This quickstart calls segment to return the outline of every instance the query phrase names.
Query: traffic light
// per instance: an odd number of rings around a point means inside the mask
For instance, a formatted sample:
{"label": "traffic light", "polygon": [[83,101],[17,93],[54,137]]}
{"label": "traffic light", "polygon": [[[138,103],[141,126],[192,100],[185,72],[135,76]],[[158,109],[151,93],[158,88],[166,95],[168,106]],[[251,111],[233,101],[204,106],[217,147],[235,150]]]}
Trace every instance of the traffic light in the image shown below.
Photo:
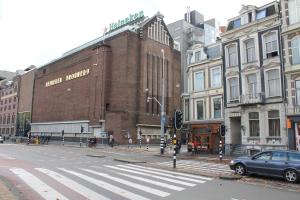
{"label": "traffic light", "polygon": [[176,130],[180,130],[182,128],[183,122],[183,115],[182,111],[178,110],[176,110],[175,113],[175,118],[174,123],[175,121],[174,126]]}
{"label": "traffic light", "polygon": [[220,135],[221,137],[225,137],[226,132],[226,128],[225,125],[222,124],[220,127]]}
{"label": "traffic light", "polygon": [[82,125],[81,127],[81,133],[85,132],[84,131],[84,127]]}

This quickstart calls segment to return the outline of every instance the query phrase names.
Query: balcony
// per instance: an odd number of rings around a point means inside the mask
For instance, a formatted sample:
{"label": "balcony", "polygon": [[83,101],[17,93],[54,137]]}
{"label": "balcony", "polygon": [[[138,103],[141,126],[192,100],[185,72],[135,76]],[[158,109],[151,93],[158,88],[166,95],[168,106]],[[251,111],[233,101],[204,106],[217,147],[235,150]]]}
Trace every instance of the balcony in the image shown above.
{"label": "balcony", "polygon": [[300,114],[300,105],[293,105],[295,106],[291,105],[293,106],[288,106],[287,109],[287,115],[296,115]]}
{"label": "balcony", "polygon": [[243,105],[255,104],[259,103],[263,103],[263,94],[261,93],[257,93],[255,94],[247,94],[241,95],[241,97],[240,104]]}

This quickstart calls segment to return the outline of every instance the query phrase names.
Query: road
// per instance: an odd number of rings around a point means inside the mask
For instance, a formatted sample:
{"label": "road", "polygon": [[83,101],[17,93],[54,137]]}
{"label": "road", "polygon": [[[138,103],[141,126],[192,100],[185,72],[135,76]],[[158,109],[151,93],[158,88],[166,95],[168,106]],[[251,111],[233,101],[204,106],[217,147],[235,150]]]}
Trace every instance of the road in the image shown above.
{"label": "road", "polygon": [[[300,193],[292,191],[275,189],[240,181],[235,181],[223,180],[207,176],[193,175],[188,173],[175,171],[167,167],[171,164],[169,158],[155,156],[149,153],[107,148],[97,149],[66,147],[54,145],[36,146],[31,146],[16,144],[0,144],[0,176],[11,189],[16,199],[25,200],[38,200],[42,199],[51,200],[83,200],[87,199],[104,200],[110,199],[115,200],[127,199],[140,200],[157,200],[161,199],[168,200],[178,200],[182,199],[189,200],[252,200],[262,199],[279,200],[285,199],[294,200],[299,200]],[[203,163],[199,163],[197,170],[212,171],[220,172],[220,170],[227,170],[224,166],[213,164],[213,166]],[[178,165],[182,166],[186,169],[192,168],[195,162],[191,161],[178,161]],[[115,158],[139,161],[147,161],[147,163],[139,163],[133,164],[116,161]]]}

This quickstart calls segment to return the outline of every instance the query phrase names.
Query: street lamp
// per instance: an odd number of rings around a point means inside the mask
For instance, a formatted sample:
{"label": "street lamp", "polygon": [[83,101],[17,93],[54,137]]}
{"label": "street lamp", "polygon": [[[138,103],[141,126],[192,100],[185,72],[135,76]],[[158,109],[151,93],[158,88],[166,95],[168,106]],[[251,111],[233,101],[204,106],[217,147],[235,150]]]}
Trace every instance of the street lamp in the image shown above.
{"label": "street lamp", "polygon": [[[161,103],[154,97],[147,97],[147,102],[148,102],[153,99],[160,105],[161,111],[160,121],[161,125],[161,132],[160,137],[161,135],[160,142],[160,153],[163,154],[164,154],[164,132],[165,116],[166,114],[164,110],[165,100],[165,90],[164,83],[165,79],[164,60],[164,49],[161,49],[162,55],[162,86],[161,92],[162,90],[162,98]],[[148,90],[147,88],[146,91]]]}

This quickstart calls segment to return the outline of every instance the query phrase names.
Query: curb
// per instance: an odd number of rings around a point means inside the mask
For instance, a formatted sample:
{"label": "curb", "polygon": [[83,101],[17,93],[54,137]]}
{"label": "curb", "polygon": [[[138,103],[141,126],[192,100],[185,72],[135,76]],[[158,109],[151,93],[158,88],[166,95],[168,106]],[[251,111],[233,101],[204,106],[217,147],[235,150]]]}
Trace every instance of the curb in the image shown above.
{"label": "curb", "polygon": [[128,159],[116,158],[113,159],[116,161],[130,163],[134,163],[132,164],[139,163],[146,163],[146,161],[141,161]]}
{"label": "curb", "polygon": [[107,156],[101,155],[95,155],[88,154],[85,156],[93,157],[95,157],[102,158]]}
{"label": "curb", "polygon": [[222,176],[224,175],[218,177],[221,179],[226,180],[238,180],[242,178],[242,176],[233,175],[231,176]]}

